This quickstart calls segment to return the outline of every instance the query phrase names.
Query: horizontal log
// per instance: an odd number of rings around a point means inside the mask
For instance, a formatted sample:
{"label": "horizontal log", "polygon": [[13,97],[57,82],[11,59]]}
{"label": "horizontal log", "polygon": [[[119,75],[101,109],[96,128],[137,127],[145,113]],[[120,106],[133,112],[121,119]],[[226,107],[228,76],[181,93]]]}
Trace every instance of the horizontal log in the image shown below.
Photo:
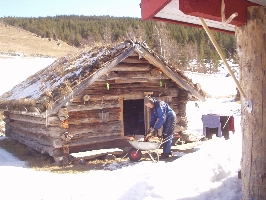
{"label": "horizontal log", "polygon": [[77,112],[69,112],[69,116],[68,123],[71,124],[77,124],[75,125],[83,124],[87,124],[88,128],[89,127],[91,123],[98,123],[110,121],[118,121],[120,116],[120,108],[115,108],[113,109],[105,109],[89,110],[85,110]]}
{"label": "horizontal log", "polygon": [[[94,95],[91,97],[90,101],[100,101],[104,96],[103,105],[105,101],[117,101],[117,100],[122,98],[122,99],[126,100],[131,99],[143,99],[144,97],[142,92],[138,92],[140,93],[128,94],[121,94],[117,95],[115,94],[111,96],[106,94]],[[72,100],[74,103],[78,103],[82,104],[82,102],[80,102],[80,98],[77,97]],[[100,106],[99,104],[99,108],[101,108]]]}
{"label": "horizontal log", "polygon": [[20,142],[27,145],[29,142],[34,149],[38,148],[39,145],[47,146],[53,148],[60,148],[64,146],[68,145],[69,141],[62,140],[60,136],[60,138],[54,138],[43,135],[38,135],[32,134],[21,129],[12,129],[11,134],[10,132],[10,137],[17,140],[19,139]]}
{"label": "horizontal log", "polygon": [[11,134],[10,132],[10,137],[14,139],[18,139],[19,137],[20,142],[24,144],[27,142],[31,142],[31,143],[36,145],[33,145],[37,147],[40,143],[41,144],[45,146],[52,146],[52,140],[47,140],[46,138],[42,138],[30,137],[28,133],[22,130],[12,130]]}
{"label": "horizontal log", "polygon": [[28,133],[35,134],[33,135],[37,135],[40,137],[45,136],[49,136],[55,138],[59,138],[62,133],[66,131],[58,127],[47,127],[44,125],[39,124],[35,124],[28,122],[15,121],[8,124],[12,129],[13,130],[17,129],[18,130],[22,130]]}
{"label": "horizontal log", "polygon": [[143,83],[151,81],[145,78],[128,78],[126,79],[115,79],[115,83],[122,83],[126,84],[130,83],[128,84],[133,83],[138,83],[142,82]]}
{"label": "horizontal log", "polygon": [[[43,118],[42,114],[36,110],[38,109],[36,107],[35,112],[31,112],[21,111],[13,110],[8,112],[16,114],[21,114],[27,116],[32,116],[36,117]],[[23,109],[23,104],[22,107]]]}
{"label": "horizontal log", "polygon": [[115,105],[109,105],[105,103],[105,102],[101,104],[102,103],[100,103],[96,105],[89,105],[92,103],[88,103],[88,105],[84,105],[80,102],[75,102],[71,104],[71,107],[68,107],[68,108],[70,112],[74,112],[75,110],[75,112],[87,110],[96,110],[103,109],[118,108],[121,106],[117,104]]}
{"label": "horizontal log", "polygon": [[[111,82],[108,81],[108,84],[109,83],[112,88],[133,88],[131,89],[143,87],[144,88],[157,88],[160,82],[156,79],[157,80],[149,80],[149,82],[139,82],[130,83],[126,84],[116,83],[117,80],[121,80],[119,79],[118,79]],[[97,84],[95,84],[89,87],[84,89],[84,91],[91,90],[107,90],[106,83],[107,83],[106,81],[104,82],[97,82]],[[178,89],[181,88],[174,84],[168,79],[164,79],[163,81],[162,79],[162,87],[166,88],[165,89],[169,88],[174,87]],[[141,80],[145,78],[143,78],[136,78]],[[129,79],[131,79],[130,77]]]}
{"label": "horizontal log", "polygon": [[[100,98],[101,99],[104,95],[104,100],[108,100],[117,99],[115,98],[111,98],[111,96],[122,97],[123,99],[123,95],[127,95],[125,96],[131,95],[136,96],[142,95],[141,100],[144,96],[143,97],[144,93],[145,92],[149,91],[154,93],[153,97],[154,96],[170,96],[175,97],[177,96],[179,91],[177,88],[171,87],[166,88],[164,87],[160,87],[159,82],[156,84],[158,85],[153,88],[147,88],[140,85],[140,87],[136,88],[129,87],[121,88],[112,87],[112,85],[111,84],[109,90],[105,89],[99,90],[91,89],[87,89],[73,99],[72,102],[80,102],[84,94],[88,94],[90,97],[90,101],[94,101]],[[157,93],[157,95],[154,94]]]}
{"label": "horizontal log", "polygon": [[103,109],[107,109],[118,108],[120,107],[118,99],[112,100],[107,100],[101,97],[99,98],[100,97],[95,98],[91,98],[88,102],[85,102],[79,101],[80,96],[77,98],[73,99],[72,103],[66,108],[70,111],[68,112],[77,111],[90,110]]}
{"label": "horizontal log", "polygon": [[[178,92],[179,91],[173,90],[166,91],[164,90],[158,91],[150,90],[143,88],[145,89],[139,89],[143,91],[136,92],[138,93],[133,92],[129,93],[114,95],[116,94],[110,95],[112,96],[105,94],[101,94],[97,96],[95,95],[92,96],[91,100],[95,101],[100,100],[104,97],[103,103],[104,102],[107,100],[112,101],[117,101],[118,99],[129,100],[139,99],[143,99],[145,95],[143,94],[146,92],[152,92],[154,97],[163,96],[176,96]],[[76,103],[81,103],[78,98],[76,98],[72,100]]]}
{"label": "horizontal log", "polygon": [[149,63],[146,59],[142,58],[139,58],[139,56],[130,56],[128,57],[121,62],[124,63]]}
{"label": "horizontal log", "polygon": [[151,80],[156,79],[160,80],[167,79],[165,80],[170,79],[167,76],[162,73],[163,74],[158,74],[160,73],[156,70],[154,70],[150,72],[131,72],[133,71],[129,72],[121,71],[116,73],[117,76],[113,77],[108,77],[107,81],[108,80],[117,79],[136,78],[145,78]]}
{"label": "horizontal log", "polygon": [[69,126],[69,132],[74,136],[73,139],[75,139],[81,137],[91,137],[89,136],[95,137],[96,135],[96,137],[100,136],[100,137],[105,134],[114,134],[121,133],[122,126],[121,121],[110,121],[112,122],[93,123],[92,122],[89,126],[86,124],[82,124],[78,125],[72,124]]}
{"label": "horizontal log", "polygon": [[[98,79],[98,81],[105,82],[111,83],[110,82],[110,81],[114,81],[115,84],[116,80],[124,80],[129,78],[132,79],[138,79],[142,80],[143,79],[147,79],[151,81],[158,80],[171,80],[166,76],[164,75],[160,76],[156,76],[150,73],[146,72],[131,72],[119,71],[121,72],[111,73],[107,76],[103,76]],[[133,81],[136,83],[137,83],[137,81]]]}
{"label": "horizontal log", "polygon": [[119,135],[113,135],[101,137],[92,138],[80,140],[77,140],[73,142],[69,143],[70,152],[73,149],[75,149],[75,152],[77,152],[81,150],[82,150],[83,152],[84,148],[89,149],[91,149],[90,145],[94,144],[106,142],[110,142],[117,139],[121,139],[122,138],[121,135],[117,134]]}
{"label": "horizontal log", "polygon": [[146,63],[142,64],[144,63],[131,64],[133,63],[120,63],[112,69],[110,70],[113,71],[149,71],[150,69],[150,65]]}
{"label": "horizontal log", "polygon": [[69,143],[69,145],[76,145],[78,142],[79,144],[82,143],[84,141],[85,141],[93,143],[96,141],[102,140],[100,141],[105,141],[105,137],[106,138],[114,136],[116,137],[119,136],[121,137],[121,134],[119,133],[109,133],[107,134],[102,134],[100,137],[99,134],[95,135],[97,134],[91,135],[85,135],[87,136],[72,139]]}
{"label": "horizontal log", "polygon": [[10,119],[17,121],[29,122],[34,124],[49,125],[54,125],[58,126],[60,122],[59,118],[58,117],[50,116],[52,117],[43,118],[32,116],[19,114],[11,113],[9,115]]}
{"label": "horizontal log", "polygon": [[23,138],[19,136],[21,135],[17,134],[11,133],[10,138],[11,138],[37,151],[43,154],[50,154],[48,155],[52,156],[54,148],[50,146],[44,145],[38,142],[39,141],[31,140],[26,140]]}

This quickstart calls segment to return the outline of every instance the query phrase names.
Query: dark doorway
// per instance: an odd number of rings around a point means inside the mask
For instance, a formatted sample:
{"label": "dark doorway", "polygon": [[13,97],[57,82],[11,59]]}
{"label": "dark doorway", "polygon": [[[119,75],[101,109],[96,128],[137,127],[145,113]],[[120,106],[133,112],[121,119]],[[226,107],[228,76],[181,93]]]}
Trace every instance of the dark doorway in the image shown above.
{"label": "dark doorway", "polygon": [[123,109],[124,123],[124,135],[144,135],[145,131],[144,116],[144,100],[142,99],[138,99],[140,100],[124,100],[123,104],[124,110]]}

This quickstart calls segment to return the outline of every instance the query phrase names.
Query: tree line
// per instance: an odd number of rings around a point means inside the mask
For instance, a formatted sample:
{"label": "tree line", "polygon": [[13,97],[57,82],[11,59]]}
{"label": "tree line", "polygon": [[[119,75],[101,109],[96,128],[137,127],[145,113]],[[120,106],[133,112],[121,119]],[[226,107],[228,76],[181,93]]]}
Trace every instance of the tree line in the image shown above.
{"label": "tree line", "polygon": [[[66,42],[70,45],[77,47],[82,47],[96,43],[110,44],[120,42],[126,39],[136,39],[141,41],[145,41],[149,46],[165,56],[169,60],[184,70],[187,70],[212,73],[217,69],[219,57],[215,49],[211,43],[207,35],[203,29],[180,25],[154,21],[144,21],[138,18],[99,16],[59,15],[61,16],[49,17],[28,18],[22,17],[4,17],[0,20],[6,24],[22,28],[44,38],[49,38],[58,39]],[[236,41],[234,35],[218,32],[213,32],[214,36],[223,52],[228,59],[235,59],[236,55]],[[197,64],[192,67],[187,64],[194,59]]]}

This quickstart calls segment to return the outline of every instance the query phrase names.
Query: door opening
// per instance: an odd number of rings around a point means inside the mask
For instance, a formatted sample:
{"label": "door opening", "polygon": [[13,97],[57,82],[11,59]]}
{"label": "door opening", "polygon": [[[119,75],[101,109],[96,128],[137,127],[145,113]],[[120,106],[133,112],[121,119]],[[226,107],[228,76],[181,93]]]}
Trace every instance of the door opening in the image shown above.
{"label": "door opening", "polygon": [[142,99],[139,99],[135,100],[124,100],[123,103],[124,129],[124,134],[125,136],[132,135],[144,135],[145,133],[144,113],[144,100]]}

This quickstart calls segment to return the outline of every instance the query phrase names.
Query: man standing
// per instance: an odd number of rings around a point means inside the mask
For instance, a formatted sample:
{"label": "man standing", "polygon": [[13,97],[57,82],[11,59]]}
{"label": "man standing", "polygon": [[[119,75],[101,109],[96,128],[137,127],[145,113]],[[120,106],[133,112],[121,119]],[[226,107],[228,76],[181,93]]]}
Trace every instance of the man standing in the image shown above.
{"label": "man standing", "polygon": [[176,116],[175,112],[171,109],[169,105],[163,101],[158,100],[154,99],[149,96],[145,96],[144,99],[144,104],[149,108],[151,108],[151,116],[150,127],[149,132],[152,132],[154,135],[163,125],[163,154],[159,157],[162,158],[168,158],[171,154],[171,147],[173,135],[176,124]]}

